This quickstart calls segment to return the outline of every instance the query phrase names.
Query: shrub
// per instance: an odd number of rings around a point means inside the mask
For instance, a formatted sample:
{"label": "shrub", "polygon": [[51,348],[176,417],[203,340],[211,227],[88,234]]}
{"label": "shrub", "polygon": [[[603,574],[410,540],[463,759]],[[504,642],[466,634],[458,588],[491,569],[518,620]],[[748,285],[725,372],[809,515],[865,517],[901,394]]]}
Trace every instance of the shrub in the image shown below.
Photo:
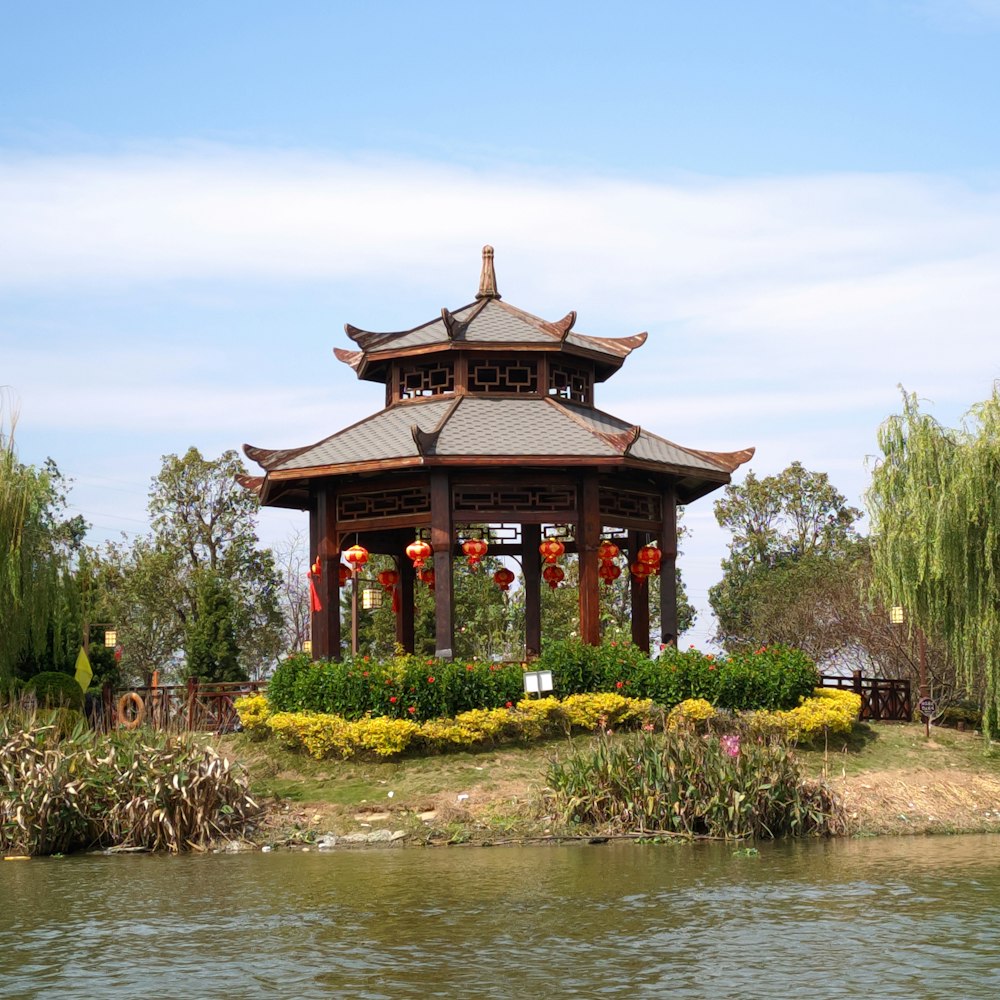
{"label": "shrub", "polygon": [[73,676],[60,672],[50,671],[40,673],[29,679],[25,688],[26,692],[34,693],[40,707],[51,708],[65,707],[81,711],[84,705],[84,692]]}
{"label": "shrub", "polygon": [[790,709],[799,704],[801,699],[810,695],[819,683],[818,671],[814,663],[800,650],[779,646],[760,648],[752,653],[737,654],[726,659],[719,673],[719,683],[712,704],[732,712],[761,709],[775,710]]}
{"label": "shrub", "polygon": [[32,723],[22,726],[9,719],[0,720],[0,850],[29,854],[63,853],[80,848],[115,845],[181,851],[206,845],[217,835],[239,834],[259,809],[248,794],[246,776],[212,750],[188,740],[151,732],[116,732],[103,737],[77,725],[68,737],[61,737],[56,726]]}
{"label": "shrub", "polygon": [[815,688],[812,697],[802,699],[801,704],[792,710],[772,712],[763,711],[754,714],[750,722],[755,730],[778,736],[785,740],[795,742],[810,742],[828,733],[849,734],[859,718],[862,703],[860,695],[848,690],[825,688]]}
{"label": "shrub", "polygon": [[685,700],[672,709],[667,717],[667,728],[675,729],[686,725],[703,732],[707,729],[707,723],[717,714],[714,708],[707,700],[698,698]]}
{"label": "shrub", "polygon": [[748,738],[746,734],[705,737],[683,728],[654,734],[647,731],[617,742],[599,736],[593,748],[552,764],[547,775],[556,807],[562,810],[567,820],[581,822],[604,830],[650,834],[667,833],[734,839],[831,832],[838,823],[838,811],[832,795],[824,786],[804,781],[788,749],[772,741]]}
{"label": "shrub", "polygon": [[266,725],[268,719],[272,713],[270,704],[267,697],[261,694],[255,694],[235,699],[234,706],[239,716],[240,723],[250,739],[257,741],[266,739],[269,731]]}
{"label": "shrub", "polygon": [[[593,729],[610,725],[634,725],[649,718],[651,703],[608,693],[573,696],[561,704],[557,699],[523,700],[515,706],[493,709],[473,709],[450,719],[434,719],[418,723],[409,719],[367,716],[357,720],[348,720],[334,714],[303,712],[276,712],[265,718],[262,724],[285,748],[305,752],[316,759],[347,758],[362,755],[391,757],[416,747],[439,752],[500,744],[568,732],[575,728]],[[241,699],[238,707],[242,714],[249,699]],[[261,715],[251,703],[251,714]]]}

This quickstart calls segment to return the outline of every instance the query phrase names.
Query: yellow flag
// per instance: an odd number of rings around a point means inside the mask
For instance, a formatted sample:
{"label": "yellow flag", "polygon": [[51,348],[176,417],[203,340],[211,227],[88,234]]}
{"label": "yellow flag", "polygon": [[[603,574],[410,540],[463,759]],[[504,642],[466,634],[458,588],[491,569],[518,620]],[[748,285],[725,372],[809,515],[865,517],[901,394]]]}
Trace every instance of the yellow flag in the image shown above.
{"label": "yellow flag", "polygon": [[85,693],[93,677],[93,673],[89,659],[85,650],[81,648],[76,662],[75,679],[80,685]]}

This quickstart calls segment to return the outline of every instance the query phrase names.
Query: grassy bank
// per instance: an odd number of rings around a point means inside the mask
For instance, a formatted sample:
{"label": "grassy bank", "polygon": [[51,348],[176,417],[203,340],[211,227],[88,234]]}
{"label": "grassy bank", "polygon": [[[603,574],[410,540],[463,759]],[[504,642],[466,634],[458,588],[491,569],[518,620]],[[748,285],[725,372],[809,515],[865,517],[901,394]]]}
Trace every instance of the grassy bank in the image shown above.
{"label": "grassy bank", "polygon": [[[587,747],[595,737],[582,737],[479,752],[408,758],[385,762],[341,761],[318,762],[240,737],[223,738],[219,747],[243,763],[250,773],[252,793],[273,803],[262,835],[266,842],[307,844],[326,832],[340,835],[382,829],[405,832],[409,843],[500,843],[552,837],[600,835],[601,831],[565,825],[546,805],[544,791],[547,767],[554,756],[566,756],[573,747]],[[980,735],[934,728],[928,741],[920,725],[882,723],[857,725],[849,738],[832,739],[827,747],[797,751],[807,776],[826,778],[842,798],[849,830],[854,835],[975,832],[1000,832],[1000,751],[987,751]]]}

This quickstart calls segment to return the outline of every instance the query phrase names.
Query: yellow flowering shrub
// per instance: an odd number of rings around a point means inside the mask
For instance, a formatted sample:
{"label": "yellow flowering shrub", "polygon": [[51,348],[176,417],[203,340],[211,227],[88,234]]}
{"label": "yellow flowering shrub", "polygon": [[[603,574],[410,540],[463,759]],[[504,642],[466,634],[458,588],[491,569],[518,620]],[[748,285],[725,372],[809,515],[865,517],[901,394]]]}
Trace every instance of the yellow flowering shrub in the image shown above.
{"label": "yellow flowering shrub", "polygon": [[355,749],[368,750],[382,757],[392,756],[403,752],[420,732],[420,725],[408,719],[394,719],[386,717],[365,717],[352,723],[348,723],[350,734]]}
{"label": "yellow flowering shrub", "polygon": [[754,713],[752,720],[754,727],[762,731],[775,734],[792,741],[809,742],[826,733],[849,734],[860,716],[861,697],[852,691],[832,688],[816,688],[812,697],[804,698],[796,708],[784,711]]}
{"label": "yellow flowering shrub", "polygon": [[517,703],[516,711],[522,727],[522,736],[526,739],[538,738],[548,733],[564,731],[569,725],[562,703],[555,697],[549,696],[541,699],[524,698]]}
{"label": "yellow flowering shrub", "polygon": [[693,726],[697,729],[705,729],[704,725],[715,716],[716,710],[707,700],[700,698],[683,700],[671,710],[667,717],[667,728],[676,729],[683,724]]}
{"label": "yellow flowering shrub", "polygon": [[517,718],[508,709],[475,709],[456,715],[454,723],[473,734],[474,742],[496,742],[503,738],[518,738],[521,733]]}
{"label": "yellow flowering shrub", "polygon": [[445,751],[450,749],[465,748],[472,746],[476,741],[476,734],[467,727],[457,724],[454,720],[442,719],[426,720],[420,727],[418,736],[419,742],[429,749],[440,751]]}
{"label": "yellow flowering shrub", "polygon": [[268,734],[267,721],[271,714],[271,707],[265,695],[255,694],[236,699],[234,705],[244,730],[251,739],[258,740],[266,739]]}
{"label": "yellow flowering shrub", "polygon": [[613,693],[573,694],[562,701],[562,710],[572,726],[589,730],[594,730],[601,726],[610,727],[647,718],[651,712],[652,704],[651,700],[632,699]]}
{"label": "yellow flowering shrub", "polygon": [[265,697],[253,696],[241,701],[241,718],[263,734],[272,733],[280,744],[292,750],[303,751],[316,759],[349,758],[358,754],[392,757],[414,747],[437,751],[444,751],[541,737],[576,727],[590,730],[649,720],[653,709],[652,702],[606,693],[575,695],[561,702],[557,698],[524,699],[514,708],[478,709],[465,712],[452,719],[434,719],[423,722],[379,716],[350,721],[336,715],[307,712],[271,712]]}

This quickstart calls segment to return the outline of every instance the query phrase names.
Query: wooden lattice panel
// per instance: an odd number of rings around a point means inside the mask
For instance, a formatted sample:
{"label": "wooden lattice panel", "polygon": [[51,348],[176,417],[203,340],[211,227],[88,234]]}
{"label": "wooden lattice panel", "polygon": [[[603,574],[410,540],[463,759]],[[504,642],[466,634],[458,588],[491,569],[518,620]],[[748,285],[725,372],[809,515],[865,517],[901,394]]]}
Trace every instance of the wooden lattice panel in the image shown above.
{"label": "wooden lattice panel", "polygon": [[518,512],[561,512],[574,511],[576,504],[576,493],[572,487],[553,487],[535,486],[513,487],[491,486],[456,486],[453,494],[454,512],[487,512],[491,510]]}
{"label": "wooden lattice panel", "polygon": [[337,518],[339,523],[415,514],[430,514],[430,493],[425,487],[414,487],[408,489],[388,490],[371,493],[339,495],[337,499]]}
{"label": "wooden lattice panel", "polygon": [[522,394],[536,394],[538,390],[538,381],[537,364],[534,360],[505,360],[477,361],[469,360],[468,387],[470,392],[498,392]]}
{"label": "wooden lattice panel", "polygon": [[551,362],[549,369],[549,380],[548,395],[590,405],[592,401],[592,373],[588,370],[561,362]]}
{"label": "wooden lattice panel", "polygon": [[599,508],[601,516],[613,522],[618,519],[659,523],[662,518],[662,501],[659,494],[636,491],[614,489],[602,487],[599,491]]}
{"label": "wooden lattice panel", "polygon": [[454,369],[450,363],[425,363],[418,365],[401,366],[399,372],[399,387],[400,399],[408,399],[454,393]]}

